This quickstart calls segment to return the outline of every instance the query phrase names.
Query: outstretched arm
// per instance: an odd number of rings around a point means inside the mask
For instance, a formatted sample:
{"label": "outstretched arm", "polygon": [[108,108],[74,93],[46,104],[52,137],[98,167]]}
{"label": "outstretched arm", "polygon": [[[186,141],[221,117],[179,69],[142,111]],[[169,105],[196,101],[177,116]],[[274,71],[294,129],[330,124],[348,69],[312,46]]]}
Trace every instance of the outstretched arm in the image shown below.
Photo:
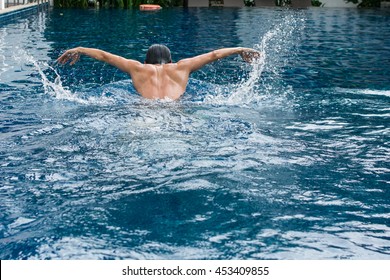
{"label": "outstretched arm", "polygon": [[108,52],[98,49],[91,48],[77,47],[78,48],[69,49],[57,59],[57,62],[61,64],[65,64],[69,62],[70,66],[74,64],[79,60],[81,55],[85,55],[100,61],[102,61],[116,67],[121,70],[130,74],[132,70],[139,62],[134,60],[126,59],[120,56],[112,54]]}
{"label": "outstretched arm", "polygon": [[236,54],[240,54],[243,59],[244,60],[249,63],[253,62],[260,58],[262,54],[258,51],[250,48],[235,47],[237,48],[225,48],[219,49],[200,55],[196,56],[192,58],[184,59],[178,62],[178,64],[183,64],[188,67],[190,72],[194,72],[194,71],[198,70],[207,64],[226,57]]}

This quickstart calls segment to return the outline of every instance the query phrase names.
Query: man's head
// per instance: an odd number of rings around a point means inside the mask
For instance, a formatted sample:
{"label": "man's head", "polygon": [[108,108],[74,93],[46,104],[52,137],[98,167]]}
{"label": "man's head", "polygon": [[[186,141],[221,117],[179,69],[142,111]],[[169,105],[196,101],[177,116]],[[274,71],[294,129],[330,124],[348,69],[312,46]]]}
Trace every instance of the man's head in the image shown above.
{"label": "man's head", "polygon": [[168,49],[165,45],[155,44],[151,46],[150,46],[147,52],[145,62],[147,64],[163,64],[170,63],[172,62],[171,58],[171,54],[169,48]]}

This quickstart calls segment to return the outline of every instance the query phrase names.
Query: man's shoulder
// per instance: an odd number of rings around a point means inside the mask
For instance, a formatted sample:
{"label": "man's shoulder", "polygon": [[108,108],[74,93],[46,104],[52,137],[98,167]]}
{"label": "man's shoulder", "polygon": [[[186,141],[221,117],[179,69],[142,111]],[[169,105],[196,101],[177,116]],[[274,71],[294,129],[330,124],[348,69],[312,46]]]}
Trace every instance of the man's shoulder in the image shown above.
{"label": "man's shoulder", "polygon": [[168,63],[166,64],[161,65],[149,64],[143,64],[139,67],[139,71],[145,73],[147,73],[149,75],[153,75],[153,73],[158,73],[156,72],[163,73],[170,76],[182,71],[183,67],[178,63]]}

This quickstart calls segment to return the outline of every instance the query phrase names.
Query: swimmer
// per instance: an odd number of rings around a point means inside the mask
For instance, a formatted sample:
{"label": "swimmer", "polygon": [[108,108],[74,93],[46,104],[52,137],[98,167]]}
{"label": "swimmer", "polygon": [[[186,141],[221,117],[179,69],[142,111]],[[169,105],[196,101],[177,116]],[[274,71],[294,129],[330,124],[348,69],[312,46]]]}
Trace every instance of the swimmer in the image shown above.
{"label": "swimmer", "polygon": [[144,65],[138,61],[121,57],[99,49],[79,47],[68,50],[57,59],[57,63],[64,64],[68,62],[71,66],[79,60],[81,55],[85,55],[95,59],[109,64],[130,75],[136,90],[144,97],[150,99],[170,99],[175,100],[181,97],[184,93],[191,73],[198,70],[207,64],[215,61],[238,53],[248,63],[256,62],[261,56],[260,52],[253,49],[240,47],[219,49],[190,58],[182,59],[176,63],[172,63],[170,50],[164,45],[154,44],[148,49]]}

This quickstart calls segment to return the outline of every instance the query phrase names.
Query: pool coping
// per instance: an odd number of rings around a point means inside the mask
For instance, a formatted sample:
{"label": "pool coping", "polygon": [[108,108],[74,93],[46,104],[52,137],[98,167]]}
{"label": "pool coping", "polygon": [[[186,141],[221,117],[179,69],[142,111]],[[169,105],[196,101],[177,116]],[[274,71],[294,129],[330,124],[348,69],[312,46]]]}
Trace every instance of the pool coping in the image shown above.
{"label": "pool coping", "polygon": [[35,3],[31,3],[9,7],[2,10],[0,10],[0,25],[6,24],[12,22],[10,21],[15,20],[32,13],[36,11],[42,6],[49,6],[49,1],[45,2]]}

